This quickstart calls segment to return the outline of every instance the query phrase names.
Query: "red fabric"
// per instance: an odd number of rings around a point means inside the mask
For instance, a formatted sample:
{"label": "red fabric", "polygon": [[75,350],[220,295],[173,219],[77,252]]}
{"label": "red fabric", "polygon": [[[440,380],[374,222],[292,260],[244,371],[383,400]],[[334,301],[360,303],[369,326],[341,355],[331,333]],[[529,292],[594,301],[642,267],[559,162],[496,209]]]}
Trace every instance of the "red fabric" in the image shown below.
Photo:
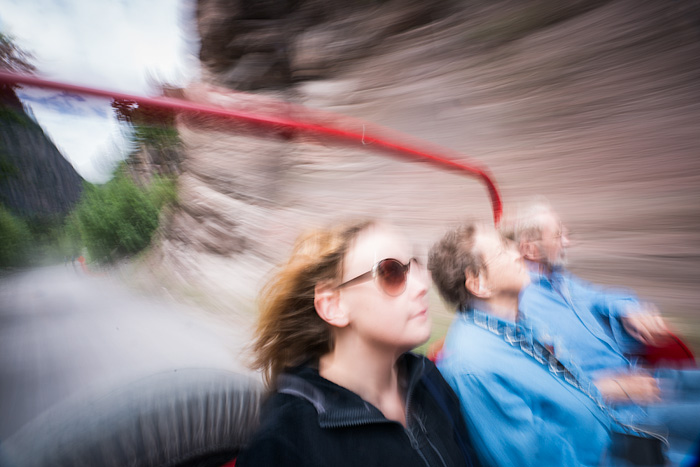
{"label": "red fabric", "polygon": [[426,357],[434,363],[437,364],[440,358],[445,338],[443,337],[433,342],[429,345],[426,353]]}
{"label": "red fabric", "polygon": [[233,459],[220,467],[235,467],[236,462],[236,458]]}
{"label": "red fabric", "polygon": [[640,355],[653,367],[664,365],[685,366],[695,364],[695,359],[692,352],[678,336],[671,334],[671,338],[663,346],[647,346],[643,355]]}

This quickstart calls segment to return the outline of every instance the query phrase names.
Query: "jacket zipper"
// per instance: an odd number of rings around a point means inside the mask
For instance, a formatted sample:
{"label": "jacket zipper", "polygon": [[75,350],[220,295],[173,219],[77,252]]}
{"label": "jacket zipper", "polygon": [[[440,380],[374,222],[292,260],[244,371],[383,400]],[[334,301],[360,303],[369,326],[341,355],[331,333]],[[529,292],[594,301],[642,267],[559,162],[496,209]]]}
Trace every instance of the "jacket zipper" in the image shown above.
{"label": "jacket zipper", "polygon": [[[412,447],[419,455],[427,467],[430,467],[430,464],[421,450],[418,441],[411,430],[408,426],[413,418],[423,433],[432,449],[437,453],[443,464],[446,467],[444,460],[427,435],[427,431],[425,427],[418,417],[414,417],[411,408],[411,403],[414,389],[418,382],[416,382],[409,386],[406,396],[406,408],[405,417],[407,426],[403,427],[406,434]],[[422,362],[422,366],[420,373],[421,377],[425,371],[425,363]]]}
{"label": "jacket zipper", "polygon": [[440,452],[432,442],[429,436],[426,428],[420,418],[416,417],[416,420],[420,427],[422,432],[424,435],[428,443],[433,450],[434,451],[444,467],[447,467],[445,460]]}

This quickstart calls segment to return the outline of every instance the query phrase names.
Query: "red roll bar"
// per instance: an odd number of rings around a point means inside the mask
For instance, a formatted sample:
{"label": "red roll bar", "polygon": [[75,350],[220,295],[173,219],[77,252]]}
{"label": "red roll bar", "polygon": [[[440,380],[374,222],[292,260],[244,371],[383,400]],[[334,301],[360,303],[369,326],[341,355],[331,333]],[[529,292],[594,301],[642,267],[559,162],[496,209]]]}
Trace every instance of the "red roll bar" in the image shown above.
{"label": "red roll bar", "polygon": [[222,118],[267,126],[281,127],[348,142],[368,144],[394,154],[426,160],[437,165],[469,174],[478,178],[485,184],[491,200],[494,222],[498,226],[502,213],[502,202],[498,190],[487,169],[475,163],[466,164],[444,156],[449,150],[438,149],[439,153],[434,150],[424,150],[374,136],[370,134],[353,132],[318,124],[286,118],[256,114],[196,103],[182,99],[167,97],[144,97],[51,81],[34,76],[4,71],[0,70],[0,83],[25,85],[99,97],[129,101],[155,108],[194,115],[207,114]]}

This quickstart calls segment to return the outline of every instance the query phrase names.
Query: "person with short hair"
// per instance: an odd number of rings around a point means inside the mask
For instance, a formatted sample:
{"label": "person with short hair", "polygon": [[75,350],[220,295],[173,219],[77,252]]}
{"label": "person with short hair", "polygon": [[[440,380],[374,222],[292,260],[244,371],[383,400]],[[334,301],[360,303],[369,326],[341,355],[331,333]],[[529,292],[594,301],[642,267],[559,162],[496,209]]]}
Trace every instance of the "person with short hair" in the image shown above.
{"label": "person with short hair", "polygon": [[[584,304],[589,307],[589,311],[619,322],[623,329],[617,330],[615,336],[621,339],[624,330],[639,343],[650,345],[662,343],[669,335],[669,327],[654,306],[649,303],[640,303],[634,294],[627,291],[613,290],[588,283],[575,276],[566,269],[567,259],[567,249],[570,244],[568,230],[552,207],[544,201],[538,201],[519,213],[513,227],[515,240],[530,270],[536,284],[543,285],[546,281],[551,291],[568,299],[575,311],[579,311],[578,304]],[[630,347],[629,342],[620,344]]]}
{"label": "person with short hair", "polygon": [[627,433],[635,431],[616,424],[592,382],[556,363],[533,331],[518,324],[520,294],[531,280],[521,256],[512,243],[508,242],[492,227],[481,224],[467,224],[449,231],[430,250],[428,265],[434,282],[443,298],[457,309],[457,314],[448,331],[438,364],[439,369],[462,401],[462,410],[479,457],[484,465],[505,466],[559,466],[600,465],[614,458],[616,454],[611,451],[613,430]]}
{"label": "person with short hair", "polygon": [[652,305],[639,302],[635,295],[629,292],[600,287],[581,280],[566,269],[566,249],[569,244],[566,228],[552,208],[543,201],[530,206],[519,214],[514,225],[514,238],[526,262],[533,284],[521,302],[521,318],[548,335],[548,344],[556,349],[557,357],[571,366],[578,366],[594,380],[607,399],[618,402],[653,402],[659,399],[659,388],[650,374],[629,371],[637,362],[630,356],[640,352],[639,344],[652,345],[662,342],[669,334],[668,326]]}
{"label": "person with short hair", "polygon": [[260,312],[254,349],[256,353],[255,366],[263,372],[271,393],[263,408],[261,426],[251,443],[237,458],[237,467],[268,465],[321,466],[460,466],[479,465],[459,410],[459,401],[430,360],[408,351],[428,340],[431,330],[427,296],[429,278],[423,266],[413,258],[407,241],[388,226],[372,221],[364,221],[308,233],[298,238],[289,261],[280,268],[260,294]]}
{"label": "person with short hair", "polygon": [[519,321],[524,325],[537,330],[543,343],[551,348],[557,359],[570,368],[576,368],[593,382],[620,421],[660,431],[670,444],[671,463],[675,466],[700,436],[700,423],[697,417],[688,416],[689,411],[700,413],[700,372],[696,368],[678,369],[661,367],[652,372],[642,366],[636,357],[641,345],[659,345],[669,338],[670,329],[653,305],[640,302],[633,293],[600,287],[581,280],[566,269],[566,249],[569,245],[567,230],[552,207],[543,201],[530,205],[518,215],[513,227],[514,238],[530,272],[531,284],[521,296]]}

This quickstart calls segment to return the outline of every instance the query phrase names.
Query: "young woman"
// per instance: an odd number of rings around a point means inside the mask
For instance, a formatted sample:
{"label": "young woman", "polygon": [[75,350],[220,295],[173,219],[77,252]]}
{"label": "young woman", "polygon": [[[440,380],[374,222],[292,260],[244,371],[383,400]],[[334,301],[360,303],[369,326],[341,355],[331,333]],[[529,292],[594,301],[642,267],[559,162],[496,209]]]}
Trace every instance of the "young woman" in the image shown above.
{"label": "young woman", "polygon": [[429,278],[424,268],[413,258],[405,241],[387,226],[367,221],[332,229],[311,232],[298,240],[291,257],[262,292],[255,350],[257,367],[263,371],[272,393],[263,409],[261,426],[250,445],[238,457],[236,467],[271,465],[318,466],[341,465],[459,466],[475,464],[458,401],[430,361],[407,351],[429,339],[431,327],[427,296]]}

